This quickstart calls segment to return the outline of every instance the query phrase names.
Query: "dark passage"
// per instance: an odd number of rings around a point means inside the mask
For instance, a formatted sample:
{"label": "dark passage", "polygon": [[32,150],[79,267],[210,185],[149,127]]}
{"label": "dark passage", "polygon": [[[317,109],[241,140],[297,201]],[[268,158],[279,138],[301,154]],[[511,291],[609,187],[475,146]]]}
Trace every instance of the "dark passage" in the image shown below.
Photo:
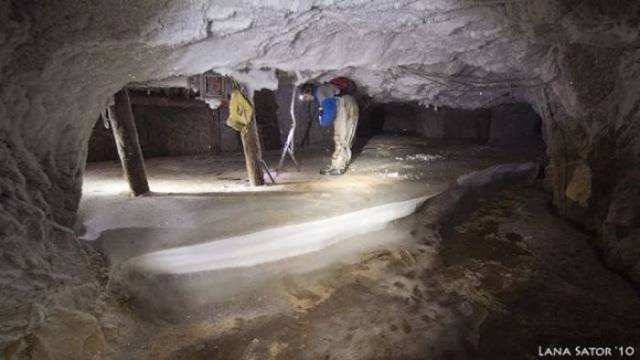
{"label": "dark passage", "polygon": [[541,120],[529,104],[523,103],[508,104],[475,110],[470,110],[445,107],[437,109],[419,106],[415,103],[370,103],[364,109],[358,127],[357,137],[366,139],[381,133],[400,135],[418,135],[433,140],[444,142],[469,142],[501,146],[528,146],[540,144],[542,140]]}

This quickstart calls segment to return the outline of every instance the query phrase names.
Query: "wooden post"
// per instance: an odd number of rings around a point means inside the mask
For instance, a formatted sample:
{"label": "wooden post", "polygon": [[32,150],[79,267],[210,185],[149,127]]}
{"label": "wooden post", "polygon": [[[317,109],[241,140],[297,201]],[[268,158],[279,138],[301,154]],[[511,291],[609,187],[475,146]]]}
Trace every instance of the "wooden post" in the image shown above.
{"label": "wooden post", "polygon": [[141,149],[130,100],[126,88],[117,92],[114,96],[114,105],[109,107],[109,119],[116,143],[117,148],[126,179],[134,196],[137,196],[148,192],[149,188]]}
{"label": "wooden post", "polygon": [[251,186],[259,186],[264,185],[264,180],[261,165],[259,161],[260,157],[260,151],[256,128],[256,121],[253,119],[251,126],[246,133],[241,133],[241,137],[242,141],[248,175]]}

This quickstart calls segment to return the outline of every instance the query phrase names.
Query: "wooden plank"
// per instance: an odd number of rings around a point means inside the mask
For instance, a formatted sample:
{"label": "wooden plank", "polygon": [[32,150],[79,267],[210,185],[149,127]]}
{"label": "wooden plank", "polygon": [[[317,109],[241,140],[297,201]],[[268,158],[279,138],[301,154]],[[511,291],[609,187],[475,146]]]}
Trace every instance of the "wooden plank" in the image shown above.
{"label": "wooden plank", "polygon": [[149,95],[132,92],[130,94],[130,100],[131,104],[149,106],[179,107],[187,107],[210,108],[205,102],[199,100],[191,99],[173,98],[156,95]]}
{"label": "wooden plank", "polygon": [[134,117],[127,89],[122,89],[114,95],[114,105],[109,107],[109,119],[116,143],[116,145],[126,179],[134,196],[137,196],[149,192],[149,188],[144,161],[140,145]]}

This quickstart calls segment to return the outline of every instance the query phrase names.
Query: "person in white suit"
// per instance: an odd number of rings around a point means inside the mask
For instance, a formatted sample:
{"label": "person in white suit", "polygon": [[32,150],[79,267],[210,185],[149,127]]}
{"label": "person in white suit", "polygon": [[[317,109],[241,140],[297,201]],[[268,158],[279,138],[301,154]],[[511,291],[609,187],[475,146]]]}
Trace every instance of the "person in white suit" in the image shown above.
{"label": "person in white suit", "polygon": [[333,124],[334,132],[333,138],[334,142],[334,151],[332,155],[331,162],[329,166],[320,170],[320,173],[324,175],[341,175],[345,173],[351,160],[352,153],[351,149],[354,141],[359,115],[359,110],[358,105],[354,97],[348,94],[341,94],[341,90],[333,84],[329,83],[318,85],[311,83],[306,83],[301,86],[300,97],[301,101],[314,101],[319,107],[319,120],[320,126],[327,127]]}

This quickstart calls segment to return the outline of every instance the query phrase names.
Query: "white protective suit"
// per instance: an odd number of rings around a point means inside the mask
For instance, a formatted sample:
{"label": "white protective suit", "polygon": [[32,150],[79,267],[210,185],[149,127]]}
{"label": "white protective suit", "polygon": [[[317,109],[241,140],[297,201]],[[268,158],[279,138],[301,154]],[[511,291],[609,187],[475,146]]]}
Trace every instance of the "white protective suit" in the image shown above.
{"label": "white protective suit", "polygon": [[359,109],[356,101],[352,95],[344,95],[337,98],[337,111],[333,126],[334,126],[334,151],[332,156],[331,165],[331,169],[345,170],[351,159],[352,153],[351,148],[354,141],[359,115]]}

